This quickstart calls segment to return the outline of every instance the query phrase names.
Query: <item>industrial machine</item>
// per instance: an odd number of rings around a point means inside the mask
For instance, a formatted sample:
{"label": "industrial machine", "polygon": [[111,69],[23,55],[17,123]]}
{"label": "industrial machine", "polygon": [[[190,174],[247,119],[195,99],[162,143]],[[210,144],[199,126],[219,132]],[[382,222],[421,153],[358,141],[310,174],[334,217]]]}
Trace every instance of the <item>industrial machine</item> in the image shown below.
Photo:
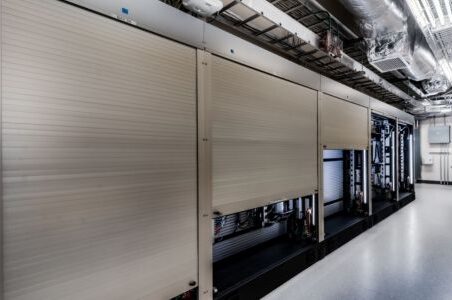
{"label": "industrial machine", "polygon": [[[368,228],[370,195],[369,112],[378,100],[350,87],[360,85],[362,91],[377,91],[380,98],[404,103],[419,103],[346,54],[338,31],[318,34],[291,19],[288,11],[296,12],[314,28],[332,19],[329,13],[314,11],[300,3],[280,13],[267,1],[184,1],[177,4],[182,10],[190,9],[202,19],[158,1],[41,0],[37,1],[4,1],[1,15],[9,20],[4,22],[2,60],[8,67],[2,78],[8,90],[1,98],[6,104],[2,115],[8,119],[8,129],[2,133],[6,142],[3,160],[8,163],[8,172],[3,173],[5,196],[4,229],[2,283],[6,282],[6,298],[49,299],[100,299],[170,299],[258,299]],[[398,198],[385,192],[391,186],[403,201],[413,199],[413,127],[403,123],[383,122],[379,125],[384,137],[393,124],[398,130],[391,145],[396,158],[396,168],[374,170],[376,174],[384,173],[383,183],[377,181],[385,200]],[[388,139],[380,137],[381,161],[385,161]],[[412,116],[391,106],[390,111],[410,122]],[[251,42],[250,36],[264,40],[271,52]],[[249,30],[247,40],[234,35],[239,28]],[[226,31],[218,27],[221,22],[234,24],[234,30]],[[44,100],[38,110],[34,98]],[[396,175],[388,186],[387,174]],[[68,29],[68,20],[77,20]]]}
{"label": "industrial machine", "polygon": [[415,198],[414,189],[414,155],[413,126],[410,124],[399,122],[398,127],[398,153],[399,151],[398,160],[398,200],[402,205],[411,201]]}
{"label": "industrial machine", "polygon": [[394,205],[397,199],[396,182],[396,120],[378,114],[372,113],[371,118],[371,181],[372,214],[378,214]]}
{"label": "industrial machine", "polygon": [[367,150],[323,150],[323,170],[324,204],[324,221],[325,239],[329,238],[363,221],[368,214],[367,169]]}
{"label": "industrial machine", "polygon": [[[242,287],[247,290],[250,282],[271,271],[276,281],[281,280],[274,269],[279,267],[290,258],[301,255],[315,244],[318,234],[317,195],[311,195],[305,197],[279,202],[270,205],[223,216],[217,216],[212,220],[213,236],[213,273],[214,295],[215,299],[231,299],[231,293],[239,291]],[[290,268],[284,271],[284,276],[291,272]],[[251,297],[256,297],[256,290]],[[244,295],[243,290],[239,294]]]}

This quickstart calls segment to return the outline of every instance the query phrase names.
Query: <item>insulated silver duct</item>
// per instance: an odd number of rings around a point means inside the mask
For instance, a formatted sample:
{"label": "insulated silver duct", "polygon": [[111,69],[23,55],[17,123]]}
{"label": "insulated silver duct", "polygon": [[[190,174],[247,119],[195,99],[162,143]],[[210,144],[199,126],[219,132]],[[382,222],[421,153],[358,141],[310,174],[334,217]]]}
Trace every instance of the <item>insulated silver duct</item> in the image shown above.
{"label": "insulated silver duct", "polygon": [[407,17],[404,11],[392,1],[382,0],[375,1],[371,0],[339,0],[351,13],[357,17],[361,32],[365,38],[373,39],[383,34],[392,32],[403,31],[406,26]]}
{"label": "insulated silver duct", "polygon": [[422,82],[422,87],[427,94],[426,96],[429,96],[447,92],[451,86],[451,85],[447,78],[443,75],[437,74],[439,75],[435,75],[430,79],[426,80]]}
{"label": "insulated silver duct", "polygon": [[427,79],[434,75],[437,67],[436,60],[423,34],[420,30],[405,1],[391,0],[339,0],[351,13],[355,15],[362,34],[368,45],[368,58],[370,63],[381,72],[387,72],[397,70],[401,70],[409,78],[415,81],[419,81]]}
{"label": "insulated silver duct", "polygon": [[412,60],[409,68],[403,70],[408,77],[413,80],[418,81],[429,79],[436,73],[437,67],[437,62],[429,46],[423,33],[420,29],[416,21],[405,4],[406,10],[409,15],[408,22],[408,34],[411,47],[412,55]]}

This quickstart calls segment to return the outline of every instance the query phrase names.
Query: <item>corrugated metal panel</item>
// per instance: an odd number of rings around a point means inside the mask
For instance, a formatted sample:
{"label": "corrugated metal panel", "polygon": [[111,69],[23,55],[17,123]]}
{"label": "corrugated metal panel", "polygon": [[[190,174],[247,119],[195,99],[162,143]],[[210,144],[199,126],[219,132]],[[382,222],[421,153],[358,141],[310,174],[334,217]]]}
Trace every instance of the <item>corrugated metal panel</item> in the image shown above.
{"label": "corrugated metal panel", "polygon": [[323,174],[324,194],[324,203],[326,203],[339,199],[343,198],[343,186],[344,182],[343,175],[343,161],[329,161],[324,163],[323,170],[324,170]]}
{"label": "corrugated metal panel", "polygon": [[[329,204],[324,206],[324,218],[343,210],[343,202],[329,203],[331,202],[343,198],[344,194],[344,171],[343,169],[344,165],[343,161],[325,161],[323,164],[323,188],[324,204]],[[324,150],[323,153],[324,159],[339,158],[343,158],[343,150]]]}
{"label": "corrugated metal panel", "polygon": [[323,159],[334,159],[338,158],[343,159],[344,151],[342,150],[324,150],[323,153]]}
{"label": "corrugated metal panel", "polygon": [[248,221],[246,220],[249,219],[251,211],[244,211],[246,212],[242,212],[235,214],[233,214],[216,218],[213,222],[220,226],[218,226],[219,230],[218,231],[215,235],[215,238],[221,238],[228,235],[235,233],[238,229],[237,223]]}
{"label": "corrugated metal panel", "polygon": [[245,250],[262,243],[278,237],[286,233],[287,231],[287,222],[272,224],[271,226],[258,229],[252,231],[217,243],[213,245],[213,261],[216,262],[220,260]]}
{"label": "corrugated metal panel", "polygon": [[2,5],[2,62],[3,106],[4,250],[5,300],[119,299],[167,299],[189,289],[188,281],[197,279],[196,196],[196,73],[195,50],[57,1],[47,0],[3,0]]}
{"label": "corrugated metal panel", "polygon": [[313,194],[317,187],[317,92],[217,57],[213,55],[212,62],[211,113],[212,129],[213,197],[213,207],[222,213],[226,214],[262,206],[276,200],[291,199],[304,195]]}
{"label": "corrugated metal panel", "polygon": [[329,149],[367,149],[369,141],[369,130],[368,132],[369,120],[368,109],[364,107],[324,94],[323,94],[320,102],[321,130],[321,144]]}

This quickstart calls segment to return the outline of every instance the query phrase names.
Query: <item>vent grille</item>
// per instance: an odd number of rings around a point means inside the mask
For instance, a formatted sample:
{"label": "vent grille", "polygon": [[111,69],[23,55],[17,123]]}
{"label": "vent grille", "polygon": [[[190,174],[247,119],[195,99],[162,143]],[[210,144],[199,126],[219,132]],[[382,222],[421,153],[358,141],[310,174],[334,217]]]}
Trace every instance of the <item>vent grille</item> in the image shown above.
{"label": "vent grille", "polygon": [[442,42],[444,45],[449,55],[452,55],[452,27],[447,27],[434,32],[434,34],[438,40]]}
{"label": "vent grille", "polygon": [[396,70],[408,68],[408,65],[405,60],[401,57],[397,57],[393,58],[389,58],[370,62],[371,66],[372,65],[378,70],[383,73]]}

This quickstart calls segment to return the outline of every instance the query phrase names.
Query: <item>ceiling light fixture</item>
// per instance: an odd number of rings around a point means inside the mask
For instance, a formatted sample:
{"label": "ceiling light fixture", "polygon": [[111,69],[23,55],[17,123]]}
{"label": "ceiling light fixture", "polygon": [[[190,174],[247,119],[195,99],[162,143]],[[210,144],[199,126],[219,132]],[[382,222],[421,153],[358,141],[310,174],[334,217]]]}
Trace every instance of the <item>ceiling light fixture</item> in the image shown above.
{"label": "ceiling light fixture", "polygon": [[436,27],[436,22],[432,12],[430,6],[427,1],[428,0],[421,0],[423,6],[429,21],[432,28],[435,27]]}
{"label": "ceiling light fixture", "polygon": [[429,24],[424,16],[423,11],[418,1],[416,0],[407,0],[408,5],[417,22],[421,29],[423,29]]}
{"label": "ceiling light fixture", "polygon": [[[441,5],[439,0],[433,0],[433,3],[441,25],[443,26],[445,25],[445,21],[444,16]],[[446,2],[448,1],[450,0],[446,0]]]}
{"label": "ceiling light fixture", "polygon": [[445,4],[447,13],[448,15],[449,23],[452,23],[452,12],[450,2],[449,0],[445,0]]}

